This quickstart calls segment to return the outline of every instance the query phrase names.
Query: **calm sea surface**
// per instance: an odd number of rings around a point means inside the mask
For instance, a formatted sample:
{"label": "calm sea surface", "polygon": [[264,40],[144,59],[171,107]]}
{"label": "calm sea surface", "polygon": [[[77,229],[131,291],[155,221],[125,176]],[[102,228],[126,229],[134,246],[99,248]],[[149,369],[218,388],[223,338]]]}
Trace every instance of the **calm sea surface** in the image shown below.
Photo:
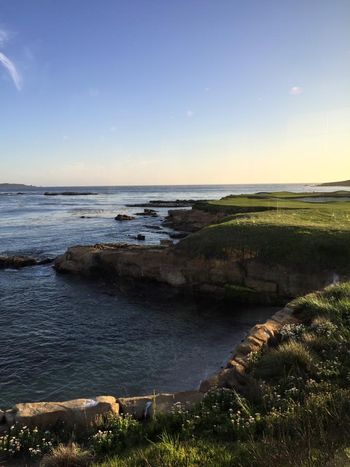
{"label": "calm sea surface", "polygon": [[[117,289],[102,283],[96,283],[70,276],[57,275],[50,265],[16,270],[0,270],[0,407],[7,407],[16,402],[47,400],[59,400],[103,394],[122,395],[136,395],[159,391],[184,390],[196,388],[201,380],[213,372],[227,359],[229,352],[253,324],[264,319],[271,313],[271,309],[262,308],[248,309],[239,308],[221,309],[187,300],[174,299],[155,290],[136,293]],[[134,214],[142,208],[128,208],[124,205],[160,199],[214,199],[233,193],[252,193],[258,191],[292,190],[300,192],[310,190],[308,185],[210,185],[205,186],[121,187],[69,187],[70,191],[94,191],[96,196],[43,196],[44,191],[64,191],[65,188],[42,189],[26,191],[21,195],[14,192],[0,193],[0,254],[26,254],[42,258],[63,253],[69,245],[103,242],[137,242],[133,237],[140,232],[146,236],[146,243],[158,245],[160,238],[168,238],[166,232],[155,231],[150,226],[160,225],[168,209],[158,209],[160,218],[137,217],[136,221],[117,223],[113,218],[119,213]]]}

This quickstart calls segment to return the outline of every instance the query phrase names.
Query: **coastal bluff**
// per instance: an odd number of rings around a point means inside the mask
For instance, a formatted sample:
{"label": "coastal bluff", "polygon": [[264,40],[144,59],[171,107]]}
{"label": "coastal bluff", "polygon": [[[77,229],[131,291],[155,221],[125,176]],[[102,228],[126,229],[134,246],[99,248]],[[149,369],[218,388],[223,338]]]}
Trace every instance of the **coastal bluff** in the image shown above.
{"label": "coastal bluff", "polygon": [[212,295],[216,298],[227,298],[243,302],[262,303],[282,303],[289,299],[324,287],[342,278],[334,271],[325,269],[317,274],[312,274],[288,267],[282,264],[271,265],[261,261],[254,251],[245,251],[241,249],[233,250],[224,258],[207,258],[203,256],[189,256],[183,253],[177,246],[144,246],[125,244],[98,244],[90,246],[73,246],[55,260],[54,266],[57,272],[75,274],[88,277],[101,277],[114,281],[121,279],[127,279],[165,284],[182,290],[188,293],[195,293]]}

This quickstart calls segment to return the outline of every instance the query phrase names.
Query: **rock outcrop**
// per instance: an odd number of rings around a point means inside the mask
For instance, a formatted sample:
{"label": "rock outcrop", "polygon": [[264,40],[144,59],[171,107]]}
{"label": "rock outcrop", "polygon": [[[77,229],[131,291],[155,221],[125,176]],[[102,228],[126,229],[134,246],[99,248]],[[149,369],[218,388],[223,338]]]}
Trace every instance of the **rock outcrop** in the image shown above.
{"label": "rock outcrop", "polygon": [[153,217],[158,217],[158,212],[153,209],[145,208],[143,212],[139,212],[135,214],[138,216]]}
{"label": "rock outcrop", "polygon": [[122,413],[130,415],[137,419],[144,419],[152,416],[156,413],[170,413],[174,407],[181,405],[181,407],[187,408],[201,401],[204,395],[201,391],[186,391],[185,392],[169,393],[164,393],[144,396],[123,398],[118,399]]}
{"label": "rock outcrop", "polygon": [[114,219],[117,221],[127,221],[134,220],[135,218],[135,217],[130,215],[124,214],[118,214]]}
{"label": "rock outcrop", "polygon": [[208,212],[198,209],[193,208],[191,209],[176,209],[168,211],[168,215],[164,222],[164,225],[180,231],[187,232],[193,232],[197,231],[210,224],[218,222],[225,217],[225,213],[218,213]]}
{"label": "rock outcrop", "polygon": [[36,259],[32,257],[26,256],[0,256],[0,269],[12,268],[17,269],[29,266],[41,265],[48,264],[55,260],[48,258],[41,260]]}
{"label": "rock outcrop", "polygon": [[16,404],[12,409],[5,411],[5,418],[8,425],[17,424],[24,426],[33,426],[47,428],[57,425],[59,423],[63,423],[70,426],[77,426],[82,427],[87,426],[99,416],[111,413],[119,415],[119,404],[113,396],[99,396],[94,399],[79,399],[61,402],[48,402],[22,403]]}
{"label": "rock outcrop", "polygon": [[69,248],[65,254],[57,258],[55,262],[55,267],[58,272],[64,272],[88,276],[103,276],[111,279],[126,278],[140,280],[149,280],[184,289],[190,292],[212,295],[221,298],[228,298],[236,301],[256,303],[284,303],[290,298],[302,295],[314,290],[320,289],[334,282],[335,274],[331,271],[320,271],[317,275],[290,269],[281,265],[271,265],[260,262],[252,252],[248,255],[242,255],[242,251],[231,251],[226,258],[220,258],[188,257],[181,254],[175,246],[145,246],[122,244],[110,244],[102,245],[98,244],[93,246],[78,246]]}

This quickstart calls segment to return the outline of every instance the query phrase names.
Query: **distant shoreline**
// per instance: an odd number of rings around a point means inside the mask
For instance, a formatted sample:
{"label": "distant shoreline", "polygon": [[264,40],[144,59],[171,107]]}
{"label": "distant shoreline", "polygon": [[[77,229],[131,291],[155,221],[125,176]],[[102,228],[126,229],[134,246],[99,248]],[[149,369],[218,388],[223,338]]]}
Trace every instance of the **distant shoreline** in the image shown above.
{"label": "distant shoreline", "polygon": [[331,186],[340,187],[350,187],[350,180],[344,180],[346,181],[332,182],[328,182],[317,185],[317,186],[322,187],[333,187]]}

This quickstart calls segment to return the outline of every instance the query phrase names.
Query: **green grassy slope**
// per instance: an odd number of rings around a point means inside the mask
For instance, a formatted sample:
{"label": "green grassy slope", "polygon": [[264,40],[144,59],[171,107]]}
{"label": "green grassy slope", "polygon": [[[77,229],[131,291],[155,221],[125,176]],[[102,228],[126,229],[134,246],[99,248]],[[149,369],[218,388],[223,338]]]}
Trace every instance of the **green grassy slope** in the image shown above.
{"label": "green grassy slope", "polygon": [[[227,197],[218,201],[212,201],[201,207],[220,211],[222,207],[231,209],[232,215],[228,214],[220,223],[208,226],[200,231],[187,237],[178,244],[177,248],[180,253],[192,256],[217,257],[223,258],[227,256],[233,251],[252,251],[259,258],[266,262],[288,265],[305,269],[316,270],[320,268],[328,268],[343,271],[350,270],[350,191],[348,201],[343,201],[344,193],[341,192],[341,200],[335,201],[340,196],[338,191],[331,196],[335,199],[329,202],[306,202],[295,198],[301,194],[283,193],[260,194],[252,196],[237,196]],[[326,195],[322,194],[302,194],[303,198],[311,197],[321,200]]]}

